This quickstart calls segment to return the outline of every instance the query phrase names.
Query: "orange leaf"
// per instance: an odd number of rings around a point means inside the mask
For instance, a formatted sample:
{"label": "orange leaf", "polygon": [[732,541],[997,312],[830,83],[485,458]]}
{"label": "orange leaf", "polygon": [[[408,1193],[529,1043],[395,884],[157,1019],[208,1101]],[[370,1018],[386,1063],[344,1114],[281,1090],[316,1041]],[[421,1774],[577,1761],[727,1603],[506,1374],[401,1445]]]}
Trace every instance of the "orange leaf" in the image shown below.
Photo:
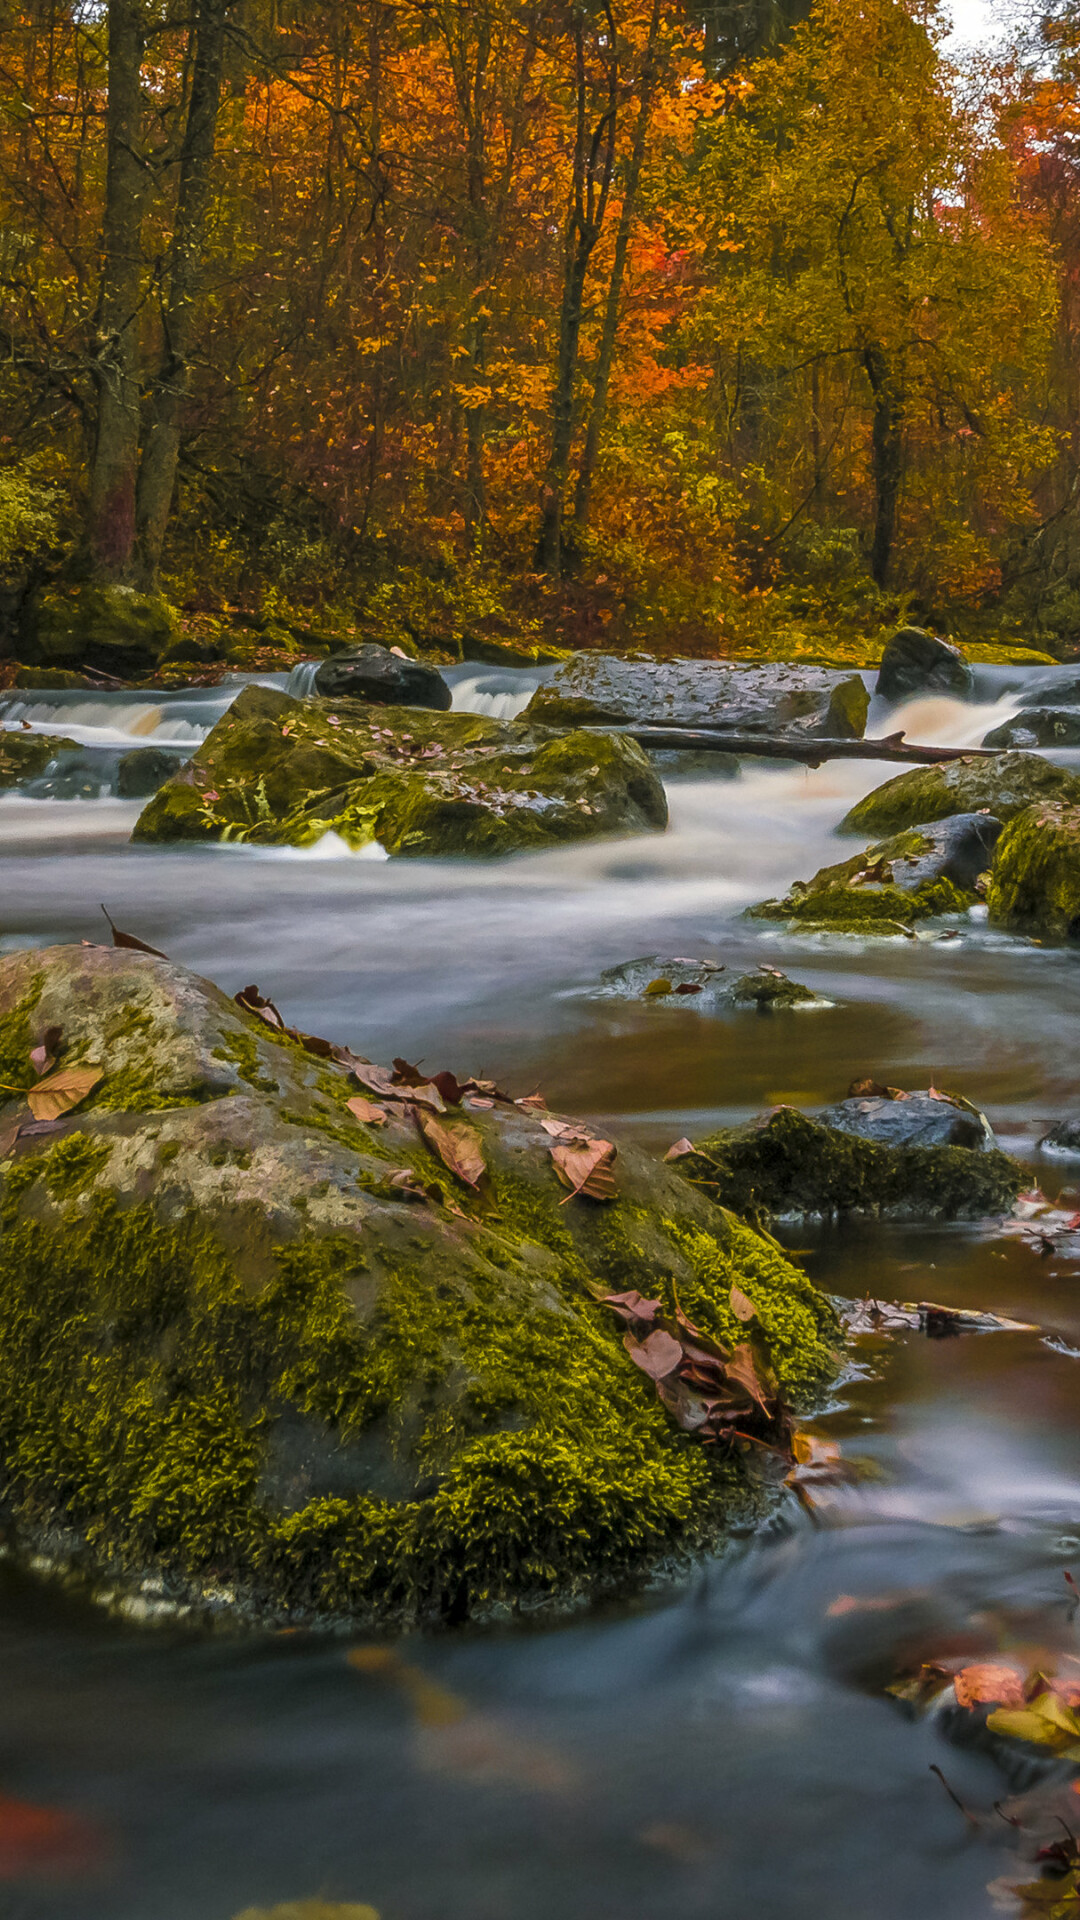
{"label": "orange leaf", "polygon": [[346,1105],[359,1122],[375,1125],[383,1125],[389,1118],[385,1109],[359,1096],[349,1100]]}
{"label": "orange leaf", "polygon": [[576,1146],[560,1143],[551,1147],[551,1155],[557,1176],[563,1184],[571,1189],[571,1196],[583,1194],[597,1200],[612,1200],[618,1196],[611,1170],[617,1150],[613,1143],[601,1140],[592,1140]]}
{"label": "orange leaf", "polygon": [[988,1663],[968,1665],[954,1676],[954,1688],[957,1705],[970,1709],[981,1704],[994,1704],[1008,1707],[1023,1708],[1026,1703],[1022,1676],[1012,1667]]}
{"label": "orange leaf", "polygon": [[58,1118],[78,1105],[104,1078],[99,1068],[93,1067],[84,1068],[72,1067],[55,1072],[40,1081],[28,1091],[27,1097],[35,1120],[50,1120]]}
{"label": "orange leaf", "polygon": [[465,1120],[444,1120],[427,1111],[415,1108],[416,1123],[427,1144],[449,1170],[465,1184],[475,1190],[487,1168],[479,1133]]}
{"label": "orange leaf", "polygon": [[730,1303],[732,1311],[739,1320],[744,1323],[748,1322],[755,1317],[756,1311],[753,1303],[737,1285],[733,1285],[730,1291]]}

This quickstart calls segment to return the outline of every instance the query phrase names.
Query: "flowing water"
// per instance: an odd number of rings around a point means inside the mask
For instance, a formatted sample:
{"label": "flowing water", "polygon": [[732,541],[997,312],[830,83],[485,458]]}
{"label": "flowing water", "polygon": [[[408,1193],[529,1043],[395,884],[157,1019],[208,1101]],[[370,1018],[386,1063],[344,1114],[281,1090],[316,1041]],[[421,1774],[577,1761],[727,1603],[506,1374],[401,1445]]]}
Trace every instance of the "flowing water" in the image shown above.
{"label": "flowing water", "polygon": [[[1080,1264],[978,1228],[860,1225],[790,1235],[814,1277],[833,1292],[973,1304],[1038,1324],[1040,1332],[930,1342],[914,1334],[863,1343],[816,1427],[865,1463],[864,1477],[810,1516],[794,1503],[674,1590],[568,1623],[415,1640],[384,1673],[350,1669],[341,1643],[283,1635],[241,1642],[140,1634],[0,1568],[0,1793],[86,1815],[101,1836],[99,1857],[55,1861],[53,1877],[23,1873],[0,1852],[0,1914],[11,1920],[215,1920],[304,1895],[373,1903],[384,1920],[735,1920],[981,1920],[992,1911],[986,1884],[1016,1861],[989,1831],[974,1837],[928,1768],[939,1763],[962,1798],[988,1809],[1004,1782],[986,1755],[958,1749],[883,1697],[881,1687],[911,1649],[1070,1636],[1065,1568],[1080,1574]],[[843,761],[812,771],[748,763],[738,779],[673,777],[670,832],[485,865],[353,857],[331,840],[310,852],[130,847],[137,807],[110,794],[121,753],[147,743],[189,752],[243,683],[179,695],[15,694],[0,705],[0,724],[65,733],[100,773],[0,801],[0,949],[103,936],[102,913],[232,991],[253,980],[299,1024],[384,1059],[394,1052],[544,1090],[552,1107],[608,1118],[657,1148],[780,1101],[821,1105],[865,1073],[905,1087],[935,1083],[971,1097],[1052,1193],[1070,1179],[1070,1163],[1039,1156],[1037,1141],[1053,1118],[1079,1108],[1074,1049],[1080,989],[1076,954],[994,934],[974,915],[950,943],[799,938],[741,921],[741,909],[847,850],[832,834],[846,807],[896,769]],[[815,1013],[711,1019],[682,1008],[592,1000],[585,990],[604,965],[653,952],[780,966],[834,1002]],[[973,705],[937,698],[871,717],[870,729],[966,745],[1014,711],[1017,688],[1040,670],[983,670]],[[504,715],[520,708],[539,676],[467,668],[455,671],[455,705]]]}

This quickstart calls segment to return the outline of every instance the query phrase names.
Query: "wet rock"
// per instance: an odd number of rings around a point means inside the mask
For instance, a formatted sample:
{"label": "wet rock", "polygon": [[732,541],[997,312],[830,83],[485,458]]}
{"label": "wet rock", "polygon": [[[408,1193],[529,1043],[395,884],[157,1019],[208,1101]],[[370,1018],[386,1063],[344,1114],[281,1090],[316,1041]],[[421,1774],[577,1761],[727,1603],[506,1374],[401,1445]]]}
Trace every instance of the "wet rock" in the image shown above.
{"label": "wet rock", "polygon": [[741,976],[729,975],[724,967],[715,963],[652,955],[603,970],[595,997],[650,1001],[660,1005],[685,1005],[701,1012],[729,1011],[744,1007],[766,1012],[797,1007],[819,1007],[831,1004],[774,968],[764,967]]}
{"label": "wet rock", "polygon": [[784,898],[764,902],[749,910],[752,918],[786,920],[797,930],[826,930],[859,934],[905,934],[918,921],[944,914],[964,912],[975,902],[974,880],[987,868],[1000,823],[988,816],[966,815],[894,835],[843,861],[819,870],[809,882],[796,882]]}
{"label": "wet rock", "polygon": [[431,714],[422,709],[381,708],[358,701],[293,700],[273,689],[246,687],[187,764],[154,797],[137,822],[133,837],[139,841],[222,840],[268,845],[311,845],[331,830],[353,849],[377,841],[390,855],[415,857],[452,853],[487,857],[611,834],[661,830],[668,820],[662,785],[641,749],[625,738],[576,731],[565,735],[470,714]]}
{"label": "wet rock", "polygon": [[1066,747],[1080,745],[1080,707],[1059,709],[1038,707],[1025,710],[1015,717],[988,732],[981,741],[984,746],[1017,749],[1057,746]]}
{"label": "wet rock", "polygon": [[1038,1143],[1041,1150],[1058,1154],[1080,1157],[1080,1117],[1068,1117],[1058,1120]]}
{"label": "wet rock", "polygon": [[987,1117],[965,1100],[927,1090],[909,1092],[900,1097],[886,1095],[850,1097],[820,1111],[814,1117],[820,1125],[890,1147],[941,1147],[956,1146],[985,1151],[997,1145]]}
{"label": "wet rock", "polygon": [[1080,802],[1080,778],[1029,752],[1007,752],[993,758],[962,758],[941,765],[915,768],[885,782],[856,804],[839,824],[840,833],[888,834],[955,815],[985,811],[1006,822],[1032,804],[1043,799]]}
{"label": "wet rock", "polygon": [[415,706],[437,711],[450,711],[452,693],[436,669],[413,660],[403,658],[376,644],[365,644],[354,651],[338,654],[318,667],[314,680],[316,694],[329,699],[350,698],[399,707]]}
{"label": "wet rock", "polygon": [[730,729],[758,733],[792,732],[800,736],[839,738],[862,737],[869,700],[865,686],[858,674],[771,663],[752,667],[697,660],[668,660],[589,653],[579,654],[561,666],[534,695],[526,711],[527,719],[559,726],[617,723]]}
{"label": "wet rock", "polygon": [[695,1151],[674,1163],[721,1206],[760,1216],[831,1216],[854,1212],[888,1217],[938,1219],[975,1218],[1007,1211],[1029,1178],[1020,1164],[996,1148],[979,1149],[958,1145],[893,1145],[840,1130],[790,1107],[781,1107],[740,1127],[724,1129],[695,1144]]}
{"label": "wet rock", "polygon": [[464,1129],[487,1163],[475,1189],[449,1171],[406,1108],[384,1101],[385,1123],[359,1122],[345,1104],[361,1092],[344,1065],[313,1055],[186,970],[138,952],[78,946],[23,952],[0,959],[0,1078],[19,1087],[31,1084],[30,1050],[53,1025],[61,1029],[60,1065],[98,1064],[104,1077],[79,1109],[48,1132],[10,1137],[25,1104],[9,1094],[0,1108],[0,1443],[4,1520],[27,1547],[62,1530],[91,1582],[122,1595],[152,1576],[171,1601],[198,1609],[205,1586],[233,1589],[247,1618],[428,1622],[624,1589],[661,1558],[694,1548],[753,1503],[741,1462],[711,1454],[676,1426],[622,1348],[621,1329],[594,1291],[635,1286],[681,1307],[720,1341],[742,1337],[729,1300],[733,1281],[752,1299],[787,1396],[805,1401],[833,1373],[838,1325],[831,1305],[779,1251],[632,1143],[618,1146],[615,1200],[568,1199],[552,1165],[550,1115],[500,1097],[450,1108],[442,1123]]}
{"label": "wet rock", "polygon": [[1080,939],[1080,804],[1047,803],[1032,806],[1014,818],[998,842],[987,895],[990,923],[1007,929],[1062,941]]}
{"label": "wet rock", "polygon": [[1074,707],[1080,705],[1080,666],[1060,667],[1056,672],[1040,674],[1017,693],[1016,697],[1019,705],[1024,708],[1061,707]]}
{"label": "wet rock", "polygon": [[40,776],[58,754],[67,751],[78,751],[77,744],[66,737],[17,730],[0,730],[0,792],[19,787]]}
{"label": "wet rock", "polygon": [[883,652],[875,690],[878,695],[894,703],[922,694],[941,693],[969,699],[974,691],[974,674],[959,649],[925,630],[915,627],[907,627],[897,632],[887,644]]}
{"label": "wet rock", "polygon": [[34,653],[45,663],[60,666],[85,664],[121,677],[154,668],[161,654],[177,637],[175,612],[160,595],[145,595],[123,586],[83,586],[65,592],[55,591],[42,595],[35,608]]}
{"label": "wet rock", "polygon": [[177,755],[160,748],[147,747],[133,750],[119,759],[116,775],[116,791],[120,798],[145,798],[155,794],[178,769]]}

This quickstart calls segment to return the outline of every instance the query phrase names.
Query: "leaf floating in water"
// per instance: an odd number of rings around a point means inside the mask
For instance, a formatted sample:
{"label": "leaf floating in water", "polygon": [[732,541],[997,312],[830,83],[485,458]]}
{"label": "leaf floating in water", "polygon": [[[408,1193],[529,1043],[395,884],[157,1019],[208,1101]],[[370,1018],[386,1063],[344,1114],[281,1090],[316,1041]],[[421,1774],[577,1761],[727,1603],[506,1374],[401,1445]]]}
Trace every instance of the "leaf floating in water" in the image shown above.
{"label": "leaf floating in water", "polygon": [[465,1120],[443,1120],[417,1106],[414,1110],[418,1129],[426,1142],[452,1174],[475,1191],[487,1168],[479,1133]]}
{"label": "leaf floating in water", "polygon": [[103,904],[101,908],[110,928],[114,948],[121,948],[136,951],[167,960],[168,956],[140,939],[117,928]]}
{"label": "leaf floating in water", "polygon": [[26,1093],[35,1121],[53,1121],[79,1105],[100,1082],[104,1076],[98,1067],[70,1067],[53,1073],[42,1079]]}
{"label": "leaf floating in water", "polygon": [[603,1140],[583,1139],[578,1146],[562,1139],[550,1148],[551,1156],[558,1179],[570,1189],[570,1197],[585,1195],[597,1201],[616,1200],[617,1190],[611,1169],[617,1154],[615,1144]]}
{"label": "leaf floating in water", "polygon": [[665,977],[660,977],[651,981],[643,988],[643,997],[660,997],[670,995],[673,991],[673,983]]}
{"label": "leaf floating in water", "polygon": [[51,1877],[78,1875],[104,1865],[108,1851],[104,1838],[88,1821],[78,1815],[25,1802],[0,1793],[0,1879],[10,1880],[39,1875]]}
{"label": "leaf floating in water", "polygon": [[981,1705],[995,1705],[1012,1708],[1022,1708],[1026,1705],[1023,1675],[1014,1667],[989,1663],[976,1663],[961,1669],[955,1676],[953,1683],[956,1700],[959,1706],[968,1709]]}

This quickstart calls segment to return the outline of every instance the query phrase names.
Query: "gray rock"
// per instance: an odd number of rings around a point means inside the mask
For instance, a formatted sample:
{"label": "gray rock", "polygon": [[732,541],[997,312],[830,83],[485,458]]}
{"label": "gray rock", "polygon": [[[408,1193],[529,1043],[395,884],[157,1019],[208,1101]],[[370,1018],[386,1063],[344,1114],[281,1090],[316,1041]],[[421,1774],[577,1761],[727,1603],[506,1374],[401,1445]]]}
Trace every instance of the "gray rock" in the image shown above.
{"label": "gray rock", "polygon": [[451,691],[435,668],[404,658],[377,644],[368,643],[351,652],[338,654],[320,665],[315,676],[315,690],[321,697],[335,699],[350,697],[386,705],[419,707],[437,711],[449,711],[452,703]]}
{"label": "gray rock", "polygon": [[1017,695],[1019,705],[1025,708],[1041,708],[1045,706],[1068,707],[1080,705],[1080,668],[1073,666],[1054,671],[1040,671]]}
{"label": "gray rock", "polygon": [[876,685],[876,694],[894,703],[922,694],[947,693],[963,698],[971,697],[974,687],[974,676],[971,667],[956,647],[920,628],[906,627],[897,632],[884,648]]}
{"label": "gray rock", "polygon": [[860,675],[812,667],[771,664],[749,667],[709,661],[582,653],[559,667],[534,695],[526,711],[527,719],[549,725],[630,724],[709,728],[768,734],[789,731],[800,737],[857,738],[863,735],[869,699]]}
{"label": "gray rock", "polygon": [[[996,844],[1003,830],[1003,822],[989,813],[964,813],[926,824],[917,830],[920,839],[928,844],[923,851],[895,854],[891,862],[893,884],[905,891],[913,891],[926,880],[947,878],[964,891],[972,891],[978,878],[989,869]],[[871,849],[866,857],[871,861],[879,849]]]}
{"label": "gray rock", "polygon": [[952,1097],[932,1095],[929,1091],[916,1091],[897,1099],[882,1095],[848,1098],[814,1114],[817,1123],[849,1135],[891,1147],[933,1147],[956,1146],[985,1150],[997,1145],[988,1121],[977,1109]]}
{"label": "gray rock", "polygon": [[1038,1143],[1041,1150],[1052,1153],[1080,1158],[1080,1118],[1066,1117],[1056,1122]]}
{"label": "gray rock", "polygon": [[118,762],[116,774],[116,790],[119,797],[135,799],[147,798],[156,793],[178,769],[178,756],[161,748],[145,747],[128,752]]}
{"label": "gray rock", "polygon": [[1055,746],[1069,747],[1080,745],[1080,706],[1073,708],[1026,707],[1020,714],[988,732],[983,739],[982,746],[1022,750]]}
{"label": "gray rock", "polygon": [[808,988],[787,978],[782,972],[767,966],[741,976],[730,974],[721,964],[684,958],[665,958],[657,955],[644,957],[602,971],[595,997],[647,1001],[666,1006],[684,1005],[700,1012],[728,1011],[739,1008],[754,1008],[763,1013],[790,1007],[829,1005]]}

